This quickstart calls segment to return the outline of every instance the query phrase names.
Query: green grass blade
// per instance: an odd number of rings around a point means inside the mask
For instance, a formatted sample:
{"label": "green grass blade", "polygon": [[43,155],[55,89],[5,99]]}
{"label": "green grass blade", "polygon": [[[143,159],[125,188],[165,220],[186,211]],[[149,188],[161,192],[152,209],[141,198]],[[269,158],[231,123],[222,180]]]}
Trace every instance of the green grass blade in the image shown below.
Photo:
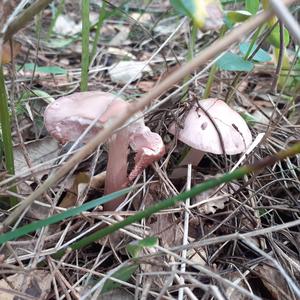
{"label": "green grass blade", "polygon": [[[15,175],[14,162],[13,147],[11,129],[11,123],[8,104],[8,100],[6,92],[2,65],[0,65],[0,127],[2,139],[2,144],[5,160],[6,169],[8,174]],[[0,204],[4,204],[3,207],[12,207],[16,205],[19,201],[14,197],[10,197],[4,202]],[[16,187],[12,187],[11,190],[13,192],[17,192]]]}
{"label": "green grass blade", "polygon": [[212,86],[214,81],[215,76],[218,71],[218,68],[216,64],[214,64],[211,68],[209,74],[209,75],[205,88],[203,96],[203,99],[206,99],[210,97],[211,91]]}
{"label": "green grass blade", "polygon": [[127,188],[122,190],[121,190],[94,200],[88,202],[78,207],[73,208],[69,209],[63,213],[57,214],[46,219],[30,223],[30,224],[21,227],[17,229],[0,235],[0,245],[4,243],[15,239],[22,236],[40,229],[43,227],[53,224],[71,217],[78,215],[83,212],[110,201],[124,195],[128,193],[133,188]]}
{"label": "green grass blade", "polygon": [[89,35],[90,31],[89,10],[89,0],[84,0],[80,2],[82,3],[82,5],[81,10],[82,8],[82,55],[81,60],[82,58],[81,65],[81,80],[80,87],[81,91],[87,91],[88,89],[88,74],[90,57],[89,56]]}
{"label": "green grass blade", "polygon": [[3,146],[5,157],[5,161],[7,172],[10,174],[14,174],[14,168],[13,147],[11,131],[11,124],[9,110],[8,105],[8,101],[5,87],[5,83],[4,79],[3,70],[2,66],[0,66],[0,118],[2,134]]}
{"label": "green grass blade", "polygon": [[51,23],[48,30],[47,36],[47,40],[49,40],[53,32],[53,29],[57,20],[57,19],[62,13],[64,6],[65,0],[61,0],[61,1],[58,6],[54,15],[52,18]]}
{"label": "green grass blade", "polygon": [[[126,265],[122,267],[111,275],[112,278],[118,279],[122,281],[127,282],[130,278],[135,272],[138,269],[139,265],[140,264],[135,263],[134,264]],[[101,290],[101,294],[104,294],[109,292],[113,290],[114,289],[121,287],[122,285],[121,283],[114,281],[110,279],[107,279],[104,284]]]}
{"label": "green grass blade", "polygon": [[96,54],[97,49],[97,45],[100,37],[100,31],[104,22],[105,18],[106,20],[107,15],[106,4],[107,6],[106,2],[103,1],[102,3],[102,7],[100,8],[100,12],[97,24],[96,25],[96,30],[95,37],[93,43],[93,45],[90,58],[93,59]]}

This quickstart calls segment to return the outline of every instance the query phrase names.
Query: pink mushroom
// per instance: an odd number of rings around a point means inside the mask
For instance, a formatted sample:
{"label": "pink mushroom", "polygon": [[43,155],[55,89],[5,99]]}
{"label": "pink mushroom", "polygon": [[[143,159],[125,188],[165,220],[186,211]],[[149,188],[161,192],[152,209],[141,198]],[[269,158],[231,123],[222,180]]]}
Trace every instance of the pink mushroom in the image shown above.
{"label": "pink mushroom", "polygon": [[[120,111],[126,109],[130,104],[120,98],[116,98],[113,94],[97,91],[93,92],[85,92],[77,93],[57,99],[46,108],[44,116],[46,128],[52,136],[63,144],[70,141],[75,141],[86,128],[98,117],[96,125],[92,128],[84,139],[85,142],[94,136],[110,118],[117,116]],[[165,148],[161,137],[156,133],[152,132],[144,123],[143,118],[139,120],[114,134],[108,141],[108,159],[105,183],[105,195],[123,188],[153,162],[161,158],[165,152]],[[135,158],[135,166],[128,176],[127,172],[128,162],[127,158],[129,144],[136,153]],[[104,205],[105,210],[114,210],[121,203],[123,199],[117,199]]]}
{"label": "pink mushroom", "polygon": [[227,105],[224,101],[211,98],[210,99],[200,100],[199,105],[195,104],[188,113],[184,121],[183,128],[177,131],[175,123],[171,124],[169,131],[174,135],[178,133],[178,139],[193,148],[179,165],[185,165],[189,163],[196,165],[200,162],[205,153],[223,154],[223,150],[227,154],[233,155],[243,152],[248,148],[252,141],[252,135],[244,119],[236,112]]}

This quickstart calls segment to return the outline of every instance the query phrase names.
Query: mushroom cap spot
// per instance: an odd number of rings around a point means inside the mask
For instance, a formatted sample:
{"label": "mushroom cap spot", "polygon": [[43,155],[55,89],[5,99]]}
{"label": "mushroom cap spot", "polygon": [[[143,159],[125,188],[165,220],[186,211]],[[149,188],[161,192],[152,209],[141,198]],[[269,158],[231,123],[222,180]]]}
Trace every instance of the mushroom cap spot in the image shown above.
{"label": "mushroom cap spot", "polygon": [[[96,134],[101,128],[102,123],[108,119],[115,110],[111,110],[108,114],[109,107],[113,104],[118,103],[118,108],[123,107],[127,103],[120,98],[115,97],[115,95],[109,93],[98,91],[91,92],[80,92],[59,98],[54,102],[48,105],[44,114],[44,120],[46,128],[53,137],[63,143],[76,140],[89,125],[97,118],[99,118],[99,122],[91,129],[84,139],[85,142]],[[117,115],[118,111],[114,113]],[[100,118],[103,117],[104,121]]]}
{"label": "mushroom cap spot", "polygon": [[[193,148],[206,152],[217,154],[223,154],[220,138],[214,124],[217,126],[223,141],[226,154],[237,154],[243,152],[248,148],[252,141],[252,135],[244,119],[235,111],[230,108],[224,101],[212,98],[198,101],[202,109],[196,105],[191,108],[184,121],[183,128],[178,133],[178,139]],[[175,123],[172,123],[169,129],[170,133],[175,135],[176,133]],[[208,114],[213,119],[213,123],[207,115]],[[205,128],[203,128],[205,123],[207,124]]]}
{"label": "mushroom cap spot", "polygon": [[206,129],[208,124],[205,122],[204,121],[201,125],[201,129],[204,130]]}

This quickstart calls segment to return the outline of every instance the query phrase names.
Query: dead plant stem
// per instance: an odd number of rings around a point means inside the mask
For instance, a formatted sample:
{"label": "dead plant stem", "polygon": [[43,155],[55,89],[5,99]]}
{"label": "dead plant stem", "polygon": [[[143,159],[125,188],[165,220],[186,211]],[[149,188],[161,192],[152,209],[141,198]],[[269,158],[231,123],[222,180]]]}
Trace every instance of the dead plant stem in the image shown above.
{"label": "dead plant stem", "polygon": [[40,12],[50,3],[54,0],[40,0],[38,1],[37,1],[31,5],[26,9],[13,21],[9,24],[5,32],[4,33],[4,42],[12,38],[13,35],[19,31],[19,30],[24,28],[27,24],[28,23],[33,20],[33,16],[37,15]]}

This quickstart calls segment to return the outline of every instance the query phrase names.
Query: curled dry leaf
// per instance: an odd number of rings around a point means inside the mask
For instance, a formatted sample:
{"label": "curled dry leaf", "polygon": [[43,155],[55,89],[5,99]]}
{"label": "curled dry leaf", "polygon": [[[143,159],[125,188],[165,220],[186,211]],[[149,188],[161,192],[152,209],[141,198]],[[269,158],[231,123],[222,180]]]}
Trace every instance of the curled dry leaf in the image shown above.
{"label": "curled dry leaf", "polygon": [[[82,29],[82,24],[81,22],[77,23],[71,18],[68,15],[60,14],[57,18],[53,29],[56,34],[64,36],[71,36],[80,33]],[[90,24],[93,25],[98,21],[98,14],[96,13],[91,12],[89,16]]]}
{"label": "curled dry leaf", "polygon": [[127,57],[131,59],[136,59],[136,56],[131,53],[127,50],[123,48],[109,47],[107,49],[107,53],[111,55],[113,55],[121,57]]}
{"label": "curled dry leaf", "polygon": [[144,73],[148,73],[152,74],[152,70],[151,69],[146,63],[147,62],[139,61],[120,61],[120,62],[112,66],[108,71],[112,81],[116,83],[123,84],[125,84],[131,80],[134,81],[139,79],[142,78],[142,77]]}
{"label": "curled dry leaf", "polygon": [[131,18],[132,18],[136,21],[140,23],[150,23],[152,21],[152,17],[151,14],[143,12],[141,13],[135,12],[130,14]]}

